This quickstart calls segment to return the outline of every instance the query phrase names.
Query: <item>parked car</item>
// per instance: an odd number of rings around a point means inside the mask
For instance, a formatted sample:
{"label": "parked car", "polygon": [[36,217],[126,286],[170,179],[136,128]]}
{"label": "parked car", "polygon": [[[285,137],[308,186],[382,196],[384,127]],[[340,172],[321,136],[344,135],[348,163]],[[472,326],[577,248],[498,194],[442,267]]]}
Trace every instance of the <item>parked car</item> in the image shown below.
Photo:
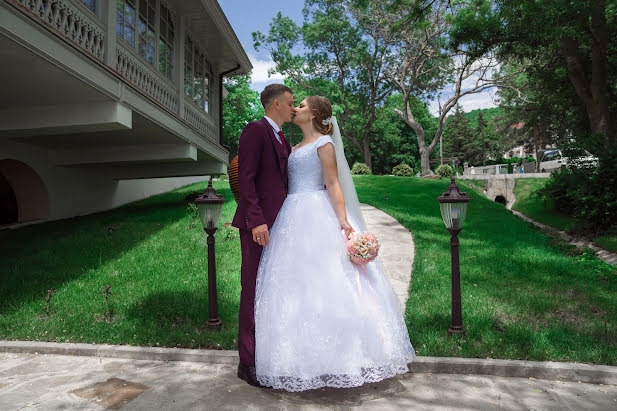
{"label": "parked car", "polygon": [[[544,173],[545,172],[552,172],[557,170],[567,165],[570,160],[568,157],[564,157],[561,149],[555,149],[544,152],[541,158],[540,165],[540,171]],[[597,166],[598,162],[598,159],[585,150],[584,153],[585,155],[576,159],[577,162],[594,166]]]}

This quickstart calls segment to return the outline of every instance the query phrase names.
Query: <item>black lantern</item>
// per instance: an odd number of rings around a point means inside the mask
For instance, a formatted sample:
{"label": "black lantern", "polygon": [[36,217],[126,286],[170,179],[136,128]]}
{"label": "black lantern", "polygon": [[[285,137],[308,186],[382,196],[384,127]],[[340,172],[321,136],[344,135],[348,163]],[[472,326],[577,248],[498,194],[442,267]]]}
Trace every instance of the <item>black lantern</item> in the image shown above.
{"label": "black lantern", "polygon": [[218,306],[216,282],[215,251],[215,242],[214,235],[218,228],[222,212],[222,206],[225,201],[223,197],[216,192],[212,185],[212,178],[211,176],[208,185],[206,189],[202,195],[196,198],[194,202],[198,205],[199,215],[204,229],[208,235],[207,241],[208,249],[208,288],[209,310],[208,319],[206,325],[210,330],[220,331],[222,324],[218,316]]}
{"label": "black lantern", "polygon": [[448,331],[450,335],[455,334],[465,334],[462,322],[461,295],[460,278],[459,255],[459,244],[458,235],[462,229],[467,210],[467,204],[470,199],[464,192],[460,192],[459,188],[455,183],[455,178],[451,177],[451,183],[446,192],[436,199],[440,204],[442,217],[447,229],[451,235],[451,274],[452,300],[451,325]]}

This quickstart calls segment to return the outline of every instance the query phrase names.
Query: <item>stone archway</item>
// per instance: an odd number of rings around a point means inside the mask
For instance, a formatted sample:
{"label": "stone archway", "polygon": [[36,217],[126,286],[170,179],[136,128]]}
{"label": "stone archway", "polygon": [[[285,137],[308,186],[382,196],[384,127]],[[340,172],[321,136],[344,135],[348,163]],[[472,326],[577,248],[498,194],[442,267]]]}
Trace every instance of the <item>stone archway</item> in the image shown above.
{"label": "stone archway", "polygon": [[3,202],[0,207],[6,207],[9,212],[13,213],[12,208],[16,207],[16,214],[6,218],[8,222],[2,225],[20,223],[36,220],[45,219],[49,218],[49,196],[47,190],[43,181],[36,171],[26,164],[20,161],[11,159],[0,160],[0,179],[5,181]]}
{"label": "stone archway", "polygon": [[498,195],[495,199],[494,201],[501,204],[505,206],[507,206],[508,201],[507,201],[505,197],[501,195]]}

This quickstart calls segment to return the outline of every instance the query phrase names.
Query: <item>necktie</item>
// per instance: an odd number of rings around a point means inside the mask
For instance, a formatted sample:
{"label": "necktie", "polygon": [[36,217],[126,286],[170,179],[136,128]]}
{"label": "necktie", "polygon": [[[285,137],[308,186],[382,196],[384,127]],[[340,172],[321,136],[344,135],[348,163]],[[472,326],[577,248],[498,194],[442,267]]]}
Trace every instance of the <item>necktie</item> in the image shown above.
{"label": "necktie", "polygon": [[281,141],[280,141],[283,146],[285,144],[285,140],[283,134],[281,130],[279,130],[278,133],[279,136]]}

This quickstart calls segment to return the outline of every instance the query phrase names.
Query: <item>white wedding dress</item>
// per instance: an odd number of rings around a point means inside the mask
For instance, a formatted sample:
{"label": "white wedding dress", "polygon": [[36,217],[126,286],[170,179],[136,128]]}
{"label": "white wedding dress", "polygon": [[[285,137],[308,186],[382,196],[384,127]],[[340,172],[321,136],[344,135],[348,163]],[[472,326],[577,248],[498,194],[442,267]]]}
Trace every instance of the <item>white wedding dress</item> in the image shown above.
{"label": "white wedding dress", "polygon": [[[321,163],[317,153],[319,147],[332,142],[331,136],[323,136],[314,142],[296,149],[290,154],[288,165],[290,189],[270,233],[270,244],[264,248],[258,271],[255,302],[256,364],[257,379],[262,385],[290,391],[300,391],[325,387],[356,387],[365,383],[376,382],[408,371],[408,366],[415,354],[410,342],[399,301],[376,260],[360,268],[349,261],[345,252],[345,241],[327,191],[325,190]],[[349,223],[357,230],[362,224],[350,218]]]}

